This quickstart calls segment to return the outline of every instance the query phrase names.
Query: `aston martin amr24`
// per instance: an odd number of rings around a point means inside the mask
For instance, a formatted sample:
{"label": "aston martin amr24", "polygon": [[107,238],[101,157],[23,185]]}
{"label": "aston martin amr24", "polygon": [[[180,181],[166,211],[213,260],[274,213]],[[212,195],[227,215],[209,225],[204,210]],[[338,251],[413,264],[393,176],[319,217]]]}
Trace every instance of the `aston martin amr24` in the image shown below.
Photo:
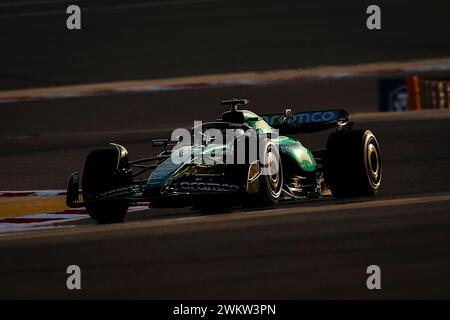
{"label": "aston martin amr24", "polygon": [[[85,207],[91,218],[100,223],[109,223],[122,221],[130,207],[146,203],[151,208],[190,206],[202,210],[213,210],[237,206],[256,207],[269,207],[277,205],[280,199],[312,199],[326,196],[339,198],[375,195],[381,187],[382,167],[380,147],[374,134],[369,129],[354,129],[349,113],[342,109],[311,111],[295,113],[289,108],[280,113],[259,115],[241,108],[250,101],[244,99],[223,100],[221,104],[231,108],[215,121],[197,124],[184,135],[176,136],[171,139],[155,139],[152,146],[164,149],[158,154],[148,158],[132,160],[124,146],[114,143],[90,152],[85,161],[81,178],[78,172],[73,173],[69,179],[66,200],[68,206],[74,208]],[[331,131],[324,148],[312,151],[303,145],[296,136],[325,130]]]}

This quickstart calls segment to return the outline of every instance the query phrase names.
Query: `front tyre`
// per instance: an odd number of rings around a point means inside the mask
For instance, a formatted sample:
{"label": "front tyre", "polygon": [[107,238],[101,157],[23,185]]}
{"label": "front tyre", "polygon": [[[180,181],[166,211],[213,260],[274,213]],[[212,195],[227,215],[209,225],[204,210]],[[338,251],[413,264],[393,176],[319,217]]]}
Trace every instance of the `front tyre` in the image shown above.
{"label": "front tyre", "polygon": [[324,166],[324,175],[325,181],[330,188],[333,195],[338,198],[375,195],[379,190],[381,186],[382,172],[382,165],[380,148],[376,138],[370,130],[360,129],[356,130],[343,130],[332,133],[328,138]]}
{"label": "front tyre", "polygon": [[265,144],[263,155],[260,160],[261,164],[261,171],[259,179],[259,191],[253,195],[249,195],[249,205],[253,207],[269,207],[274,206],[278,203],[282,193],[283,181],[282,163],[278,149],[272,141]]}
{"label": "front tyre", "polygon": [[[101,149],[97,149],[90,152],[84,164],[82,180],[82,192],[84,201],[94,201],[98,195],[109,191],[132,182],[131,170],[129,170],[128,159],[128,155],[126,149],[119,145],[114,144]],[[102,201],[95,201],[86,205],[86,209],[90,217],[99,223],[114,223],[123,221],[128,209],[128,205],[120,202]]]}

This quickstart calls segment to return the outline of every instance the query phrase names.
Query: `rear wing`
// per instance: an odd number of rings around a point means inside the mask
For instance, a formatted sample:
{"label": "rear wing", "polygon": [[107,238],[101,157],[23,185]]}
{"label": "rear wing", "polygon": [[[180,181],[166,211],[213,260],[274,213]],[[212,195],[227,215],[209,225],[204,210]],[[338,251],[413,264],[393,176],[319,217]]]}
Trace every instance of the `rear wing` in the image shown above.
{"label": "rear wing", "polygon": [[338,128],[352,125],[349,113],[343,109],[339,109],[331,110],[327,110],[307,111],[293,114],[292,117],[285,119],[285,113],[271,114],[260,115],[269,125],[276,129],[279,129],[281,134],[286,134],[305,133],[316,132],[333,128]]}

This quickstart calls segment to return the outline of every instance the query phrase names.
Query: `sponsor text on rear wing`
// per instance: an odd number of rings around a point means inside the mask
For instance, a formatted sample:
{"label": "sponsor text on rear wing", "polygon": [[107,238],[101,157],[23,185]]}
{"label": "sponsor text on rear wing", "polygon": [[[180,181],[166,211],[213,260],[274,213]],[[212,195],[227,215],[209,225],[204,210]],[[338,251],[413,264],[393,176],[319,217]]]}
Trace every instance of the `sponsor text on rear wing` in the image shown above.
{"label": "sponsor text on rear wing", "polygon": [[275,129],[279,129],[281,134],[286,134],[305,133],[316,132],[329,129],[336,127],[338,128],[343,127],[351,127],[352,123],[350,120],[350,115],[345,109],[337,109],[309,111],[294,113],[288,109],[283,113],[260,115],[264,120]]}

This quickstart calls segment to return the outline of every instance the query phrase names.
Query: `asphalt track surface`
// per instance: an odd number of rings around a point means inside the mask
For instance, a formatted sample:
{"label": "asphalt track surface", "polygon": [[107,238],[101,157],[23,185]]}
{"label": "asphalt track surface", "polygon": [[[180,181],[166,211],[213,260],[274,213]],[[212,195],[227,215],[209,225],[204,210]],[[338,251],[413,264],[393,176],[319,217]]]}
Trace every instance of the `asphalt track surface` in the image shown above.
{"label": "asphalt track surface", "polygon": [[[450,117],[446,114],[431,116],[358,116],[356,126],[370,128],[379,138],[384,159],[384,187],[375,198],[282,203],[278,208],[256,211],[237,209],[219,214],[204,214],[186,209],[149,210],[130,214],[124,224],[98,225],[89,220],[52,230],[4,235],[0,236],[0,298],[289,298],[450,298],[450,231],[449,149]],[[449,28],[443,21],[445,3],[425,7],[414,1],[396,1],[396,16],[386,13],[386,24],[395,23],[397,32],[376,33],[374,44],[367,35],[344,32],[357,22],[352,19],[333,29],[321,24],[334,16],[333,12],[355,10],[351,3],[319,2],[302,6],[303,19],[278,19],[279,23],[263,24],[262,16],[291,11],[262,2],[261,9],[242,5],[242,15],[254,13],[255,20],[224,21],[231,11],[211,9],[224,3],[219,1],[189,9],[175,5],[170,9],[172,20],[185,21],[178,37],[188,44],[191,20],[175,19],[182,10],[200,19],[207,7],[219,17],[209,14],[207,22],[215,26],[236,28],[243,24],[266,27],[264,37],[247,39],[248,34],[235,32],[232,45],[229,37],[213,39],[209,50],[191,43],[187,54],[179,54],[184,48],[167,41],[157,53],[127,28],[126,20],[113,20],[112,12],[125,13],[129,10],[91,11],[117,31],[103,42],[105,24],[97,28],[99,35],[89,38],[95,49],[83,50],[77,59],[67,42],[46,42],[38,35],[56,23],[52,15],[29,15],[33,22],[43,16],[45,21],[32,28],[4,16],[14,12],[1,10],[0,20],[28,40],[24,51],[36,53],[22,55],[14,46],[11,63],[1,69],[16,77],[2,77],[2,88],[10,88],[148,77],[141,67],[154,70],[154,77],[220,71],[271,69],[296,66],[301,60],[313,64],[334,64],[448,55],[448,41],[434,30]],[[126,145],[133,159],[152,154],[150,138],[167,136],[172,128],[190,125],[193,119],[213,120],[222,110],[216,101],[232,96],[250,96],[256,112],[272,112],[292,103],[300,108],[340,105],[353,112],[376,111],[376,87],[373,79],[351,79],[345,80],[289,83],[257,88],[229,88],[85,98],[2,105],[0,109],[0,189],[27,189],[64,188],[69,173],[80,168],[89,149],[114,141]],[[382,291],[369,291],[366,287],[366,267],[374,263],[382,268]],[[82,291],[66,290],[66,267],[73,263],[82,268]],[[299,33],[299,39],[278,32],[291,26],[289,22],[308,21],[315,29],[314,37]],[[324,144],[326,135],[302,135],[302,143],[314,149]],[[148,29],[146,7],[141,7],[131,21]],[[196,29],[204,38],[209,35],[199,24]],[[157,16],[162,22],[165,5],[151,10],[162,10]],[[399,13],[407,6],[411,8],[406,18]],[[128,41],[130,50],[113,42]],[[243,47],[238,60],[230,54]],[[167,54],[177,49],[175,62]],[[6,41],[21,41],[10,34]],[[254,52],[267,52],[255,60]],[[414,24],[421,16],[426,24]],[[53,50],[62,54],[46,57]],[[152,55],[163,60],[143,59]],[[143,51],[135,50],[139,41]],[[310,41],[306,50],[304,44],[308,37]],[[242,46],[246,39],[252,46]],[[361,46],[347,46],[357,41]]]}
{"label": "asphalt track surface", "polygon": [[382,61],[399,61],[417,58],[446,57],[450,51],[448,15],[450,5],[448,1],[436,0],[428,1],[416,0],[376,1],[382,7],[382,31],[369,32],[366,28],[366,8],[372,1],[356,0],[341,1],[329,0],[312,1],[224,0],[180,0],[158,1],[81,0],[76,2],[82,9],[82,31],[68,31],[65,25],[67,16],[65,11],[70,2],[54,0],[37,0],[0,2],[0,89],[7,89],[135,79],[161,78],[186,75],[286,69],[322,65],[338,65]]}
{"label": "asphalt track surface", "polygon": [[[107,226],[97,225],[87,219],[67,228],[3,236],[0,240],[2,263],[0,267],[0,296],[6,298],[290,298],[449,298],[450,294],[449,213],[450,196],[448,182],[450,178],[449,156],[450,117],[446,114],[430,119],[404,119],[368,117],[357,126],[371,128],[380,140],[384,157],[384,188],[377,197],[370,199],[328,200],[281,204],[277,210],[246,211],[238,208],[219,214],[205,214],[187,209],[149,210],[128,215],[127,223]],[[27,158],[36,176],[55,182],[53,171],[68,172],[80,166],[87,151],[95,144],[101,145],[108,137],[93,134],[84,136],[77,134],[72,138],[65,136],[46,143],[46,151],[22,151],[10,156],[13,161],[8,167],[28,170],[21,159]],[[145,155],[149,149],[149,133],[117,133],[110,133],[129,148],[131,155]],[[65,267],[77,263],[83,270],[83,289],[78,292],[68,291],[65,286]],[[376,264],[382,267],[382,290],[377,292],[368,291],[365,286],[366,266]],[[304,136],[305,145],[320,146],[325,137]],[[67,162],[54,161],[63,154]],[[60,144],[67,140],[79,145]],[[28,138],[27,147],[37,138]],[[13,141],[10,148],[20,148]],[[27,182],[35,181],[32,176]]]}

